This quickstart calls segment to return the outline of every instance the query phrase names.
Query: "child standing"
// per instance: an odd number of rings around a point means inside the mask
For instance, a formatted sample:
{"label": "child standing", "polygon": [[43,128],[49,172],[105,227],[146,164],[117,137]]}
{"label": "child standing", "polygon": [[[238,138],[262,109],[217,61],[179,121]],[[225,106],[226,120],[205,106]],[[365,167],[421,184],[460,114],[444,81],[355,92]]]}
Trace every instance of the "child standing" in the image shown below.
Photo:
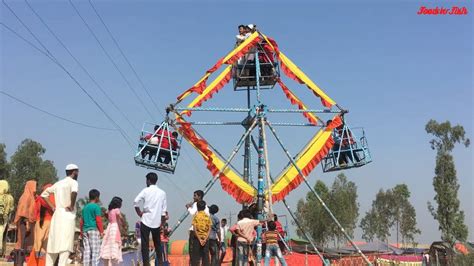
{"label": "child standing", "polygon": [[114,197],[111,201],[108,208],[108,219],[109,223],[105,232],[104,238],[102,244],[100,252],[100,256],[104,261],[104,265],[108,266],[118,264],[122,262],[122,243],[120,229],[123,224],[123,219],[121,214],[120,209],[122,205],[122,199],[118,197]]}
{"label": "child standing", "polygon": [[279,247],[278,240],[279,242],[279,235],[277,229],[276,223],[273,221],[269,221],[268,224],[268,229],[264,234],[265,239],[266,241],[265,262],[265,266],[269,266],[270,262],[272,256],[276,256],[279,260],[282,266],[286,266],[287,265],[285,260]]}
{"label": "child standing", "polygon": [[98,205],[100,194],[99,190],[93,189],[89,191],[89,203],[85,205],[82,211],[81,226],[81,231],[83,238],[84,255],[83,256],[83,265],[88,266],[90,265],[95,266],[99,265],[100,238],[103,234],[102,213],[100,206]]}
{"label": "child standing", "polygon": [[209,238],[209,249],[211,258],[211,262],[210,262],[212,266],[218,266],[220,265],[219,258],[219,245],[221,241],[220,240],[220,223],[219,218],[215,215],[218,213],[219,209],[220,208],[216,205],[214,204],[209,207],[210,216],[212,223],[211,230]]}
{"label": "child standing", "polygon": [[211,230],[212,224],[211,218],[207,215],[205,211],[206,207],[206,202],[201,200],[197,202],[197,209],[198,211],[194,217],[192,223],[194,232],[192,244],[192,266],[197,266],[201,265],[201,260],[203,266],[210,266],[209,257],[209,235]]}
{"label": "child standing", "polygon": [[162,222],[160,233],[161,243],[162,252],[163,256],[163,266],[169,266],[170,264],[168,260],[168,251],[169,235],[171,231],[169,228],[167,220],[169,219],[168,212],[166,212],[165,219],[166,220],[163,224]]}
{"label": "child standing", "polygon": [[221,221],[220,228],[220,258],[219,260],[221,264],[222,264],[226,254],[227,245],[226,241],[226,237],[228,230],[229,232],[229,227],[227,224],[227,219],[223,218]]}

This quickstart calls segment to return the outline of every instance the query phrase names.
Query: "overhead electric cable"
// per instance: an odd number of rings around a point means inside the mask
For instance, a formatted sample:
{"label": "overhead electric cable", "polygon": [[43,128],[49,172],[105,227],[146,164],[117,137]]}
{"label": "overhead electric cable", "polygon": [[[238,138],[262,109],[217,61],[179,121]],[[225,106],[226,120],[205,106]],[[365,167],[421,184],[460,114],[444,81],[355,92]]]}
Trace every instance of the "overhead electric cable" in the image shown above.
{"label": "overhead electric cable", "polygon": [[69,0],[69,2],[88,30],[94,38],[106,56],[113,65],[114,67],[119,73],[129,88],[138,100],[142,106],[148,114],[153,120],[153,116],[152,114],[147,107],[136,91],[132,86],[129,81],[125,76],[111,56],[107,51],[102,43],[89,25],[79,11],[72,1],[73,0]]}
{"label": "overhead electric cable", "polygon": [[108,94],[103,88],[90,73],[82,64],[72,53],[69,49],[64,43],[36,11],[27,0],[25,0],[25,2],[29,8],[41,22],[46,28],[54,37],[67,52],[79,66],[86,74],[103,94],[112,105],[123,117],[129,124],[133,129],[137,129],[136,128],[131,121],[125,114],[111,98]]}
{"label": "overhead electric cable", "polygon": [[6,2],[5,0],[2,0],[2,2],[16,18],[26,29],[33,37],[44,50],[45,52],[51,60],[56,61],[56,59],[52,54],[43,44],[36,36],[31,30],[19,17],[13,10]]}
{"label": "overhead electric cable", "polygon": [[91,0],[89,0],[89,2],[92,8],[111,38],[125,60],[137,79],[151,101],[154,105],[157,110],[163,115],[164,115],[163,111],[159,108],[157,103],[156,103],[147,87],[145,85],[141,78],[138,74],[136,70],[131,63],[128,58],[125,54],[118,42],[101,16],[98,11],[93,4]]}
{"label": "overhead electric cable", "polygon": [[[116,39],[98,11],[95,7],[91,0],[89,0],[89,2],[92,8],[109,35],[112,40],[122,56],[125,60],[137,79],[149,98],[150,99],[157,110],[162,116],[165,116],[163,110],[159,108],[157,103],[151,95],[151,94],[149,90],[145,85],[143,81],[136,70],[133,66]],[[188,150],[185,150],[185,154],[188,158],[192,165],[203,178],[203,175],[197,166],[195,160],[193,160],[187,151]]]}
{"label": "overhead electric cable", "polygon": [[114,131],[117,129],[109,128],[99,127],[87,124],[80,122],[74,121],[70,119],[60,116],[45,110],[33,105],[18,98],[4,91],[0,91],[0,93],[16,101],[33,109],[48,115],[67,122],[78,125],[86,127],[95,129],[104,130]]}
{"label": "overhead electric cable", "polygon": [[[100,105],[92,96],[79,82],[60,62],[55,59],[53,55],[46,52],[42,50],[17,32],[2,22],[0,22],[2,26],[27,43],[41,53],[47,57],[52,61],[66,73],[73,81],[88,97],[102,112],[108,119],[111,123],[112,122],[122,136],[130,146],[132,148],[134,147],[128,137],[123,130],[107,113]],[[2,1],[4,5],[8,6],[5,1]],[[15,12],[10,8],[9,8],[12,13]],[[22,20],[17,16],[16,16],[18,20]],[[34,35],[30,29],[29,32]],[[22,24],[27,27],[23,22]]]}

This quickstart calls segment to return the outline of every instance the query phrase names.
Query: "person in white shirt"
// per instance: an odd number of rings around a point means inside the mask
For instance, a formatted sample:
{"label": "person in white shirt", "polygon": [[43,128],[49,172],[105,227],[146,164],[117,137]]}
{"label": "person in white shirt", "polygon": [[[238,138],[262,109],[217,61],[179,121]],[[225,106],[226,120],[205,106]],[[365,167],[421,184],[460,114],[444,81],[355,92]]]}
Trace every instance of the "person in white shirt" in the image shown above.
{"label": "person in white shirt", "polygon": [[253,219],[252,213],[247,209],[241,211],[243,219],[237,222],[236,236],[238,236],[237,241],[237,265],[248,265],[248,260],[253,241],[255,240],[256,234],[255,228],[260,224],[260,220]]}
{"label": "person in white shirt", "polygon": [[[77,180],[79,173],[78,165],[73,164],[66,165],[66,177],[63,179],[57,182],[52,186],[44,190],[41,196],[47,203],[54,212],[51,221],[49,234],[48,238],[46,264],[48,266],[53,266],[59,256],[58,266],[65,266],[68,261],[70,253],[74,251],[75,220],[76,216],[75,206],[78,190],[78,184]],[[54,193],[55,205],[49,200],[49,195]]]}
{"label": "person in white shirt", "polygon": [[[189,203],[185,205],[190,215],[193,216],[197,213],[198,209],[197,208],[197,202],[202,201],[204,196],[204,192],[201,190],[195,190],[193,194],[193,202]],[[191,226],[189,230],[189,240],[188,242],[189,246],[190,262],[192,266],[193,264],[193,259],[191,255],[192,254],[192,250],[194,237],[194,233],[193,226]],[[208,206],[206,204],[205,210],[204,210],[207,215],[210,215]]]}
{"label": "person in white shirt", "polygon": [[226,251],[227,247],[225,239],[226,235],[229,230],[229,226],[227,224],[227,220],[228,219],[224,218],[222,220],[221,218],[220,229],[220,263],[222,264],[226,254]]}
{"label": "person in white shirt", "polygon": [[[143,266],[150,266],[149,255],[149,236],[151,232],[156,254],[155,261],[155,265],[163,265],[160,238],[160,228],[161,224],[165,219],[167,207],[166,193],[156,185],[158,178],[157,174],[151,172],[146,175],[146,182],[147,188],[143,189],[134,200],[134,206],[137,214],[141,219],[140,227],[141,247]],[[140,204],[143,204],[143,210],[140,209]]]}
{"label": "person in white shirt", "polygon": [[236,46],[240,45],[249,35],[247,34],[247,30],[245,25],[240,25],[238,26],[239,34],[236,35]]}
{"label": "person in white shirt", "polygon": [[[186,207],[190,215],[194,216],[197,212],[197,202],[202,201],[204,196],[204,192],[201,190],[195,190],[193,196],[193,202],[186,204]],[[206,204],[205,212],[208,216],[209,214],[209,209],[207,205]],[[191,229],[189,230],[192,230],[192,226]]]}

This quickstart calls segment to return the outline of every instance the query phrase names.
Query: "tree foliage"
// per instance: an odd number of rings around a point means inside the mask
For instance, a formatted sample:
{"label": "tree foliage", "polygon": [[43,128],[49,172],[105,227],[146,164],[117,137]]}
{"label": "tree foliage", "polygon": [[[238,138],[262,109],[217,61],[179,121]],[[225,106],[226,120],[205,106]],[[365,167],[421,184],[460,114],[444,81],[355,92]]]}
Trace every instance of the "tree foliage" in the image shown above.
{"label": "tree foliage", "polygon": [[[359,214],[359,205],[357,201],[357,187],[354,182],[350,182],[345,175],[341,173],[336,178],[332,185],[330,195],[329,206],[335,216],[344,228],[350,237],[353,238],[354,231],[357,226],[357,221]],[[346,242],[344,235],[340,229],[331,221],[332,236],[333,240],[337,246]]]}
{"label": "tree foliage", "polygon": [[417,227],[416,216],[416,212],[409,200],[410,196],[410,192],[408,188],[405,184],[399,184],[393,188],[385,191],[382,189],[376,194],[376,198],[372,203],[372,208],[369,210],[361,221],[360,226],[363,232],[362,238],[367,241],[373,241],[375,238],[386,242],[391,235],[391,228],[396,230],[397,243],[399,234],[402,238],[402,243],[414,243],[415,239],[415,235],[422,233]]}
{"label": "tree foliage", "polygon": [[10,189],[15,200],[18,200],[23,191],[26,181],[35,179],[40,187],[47,183],[53,183],[57,181],[57,172],[52,161],[47,160],[43,160],[42,156],[43,156],[46,150],[40,143],[30,139],[24,139],[18,147],[16,152],[12,156],[8,167],[10,171],[8,178]]}
{"label": "tree foliage", "polygon": [[415,209],[409,200],[411,194],[406,184],[397,184],[391,191],[391,195],[393,202],[394,207],[393,214],[393,223],[396,228],[397,240],[397,244],[399,241],[399,234],[403,244],[408,243],[415,243],[415,235],[419,234],[422,232],[417,228],[416,213]]}
{"label": "tree foliage", "polygon": [[[357,186],[352,182],[348,181],[344,174],[340,174],[335,179],[330,190],[325,183],[319,180],[315,184],[314,188],[333,213],[334,215],[345,229],[348,234],[352,237],[356,226],[358,215],[359,205],[357,202]],[[302,199],[298,200],[296,216],[301,223],[303,228],[314,240],[318,245],[327,246],[332,240],[336,246],[346,241],[343,234],[333,221],[313,194],[309,192],[306,197],[306,200]],[[300,236],[304,236],[300,229],[296,232]]]}
{"label": "tree foliage", "polygon": [[[329,226],[328,226],[330,222],[323,208],[316,198],[312,193],[307,193],[306,200],[302,199],[299,200],[297,206],[297,211],[296,216],[303,228],[318,245],[325,246],[329,240]],[[327,201],[329,197],[329,190],[326,185],[322,181],[318,180],[314,187],[315,191],[320,195],[323,201]],[[303,236],[303,232],[301,230],[297,230],[297,234],[301,237]]]}
{"label": "tree foliage", "polygon": [[461,125],[451,126],[451,122],[447,121],[439,124],[436,120],[430,120],[425,127],[426,132],[434,137],[430,142],[431,148],[437,152],[436,158],[435,175],[433,179],[433,184],[436,194],[434,198],[437,205],[436,207],[430,202],[428,202],[428,208],[434,218],[438,221],[442,240],[453,243],[457,240],[462,241],[466,241],[468,234],[468,229],[464,221],[465,217],[464,213],[460,208],[460,202],[457,195],[460,186],[457,179],[455,166],[453,157],[451,153],[457,143],[461,144],[467,147],[470,145],[470,139],[465,137],[465,130]]}
{"label": "tree foliage", "polygon": [[10,172],[9,165],[7,159],[7,155],[5,150],[6,148],[5,144],[1,143],[0,144],[0,180],[3,179],[8,179],[9,175],[9,170]]}
{"label": "tree foliage", "polygon": [[367,241],[371,241],[376,238],[382,241],[386,241],[390,235],[390,229],[393,225],[393,219],[394,213],[393,209],[391,205],[392,196],[390,191],[384,191],[381,189],[376,195],[376,199],[372,203],[372,208],[367,212],[365,216],[361,221],[360,225],[363,231],[362,237]]}

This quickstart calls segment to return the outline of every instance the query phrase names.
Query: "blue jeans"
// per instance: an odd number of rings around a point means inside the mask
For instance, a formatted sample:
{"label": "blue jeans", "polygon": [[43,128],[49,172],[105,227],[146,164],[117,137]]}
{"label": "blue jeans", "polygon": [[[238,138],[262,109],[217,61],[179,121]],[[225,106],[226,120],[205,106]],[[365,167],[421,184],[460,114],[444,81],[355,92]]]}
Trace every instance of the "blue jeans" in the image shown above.
{"label": "blue jeans", "polygon": [[276,256],[279,260],[281,264],[281,266],[287,266],[286,262],[278,245],[279,244],[272,244],[266,246],[265,257],[265,266],[267,266],[271,263],[270,262],[272,256]]}
{"label": "blue jeans", "polygon": [[248,262],[249,250],[251,247],[247,242],[243,242],[237,241],[237,264],[235,265],[240,266],[245,266],[249,264]]}

